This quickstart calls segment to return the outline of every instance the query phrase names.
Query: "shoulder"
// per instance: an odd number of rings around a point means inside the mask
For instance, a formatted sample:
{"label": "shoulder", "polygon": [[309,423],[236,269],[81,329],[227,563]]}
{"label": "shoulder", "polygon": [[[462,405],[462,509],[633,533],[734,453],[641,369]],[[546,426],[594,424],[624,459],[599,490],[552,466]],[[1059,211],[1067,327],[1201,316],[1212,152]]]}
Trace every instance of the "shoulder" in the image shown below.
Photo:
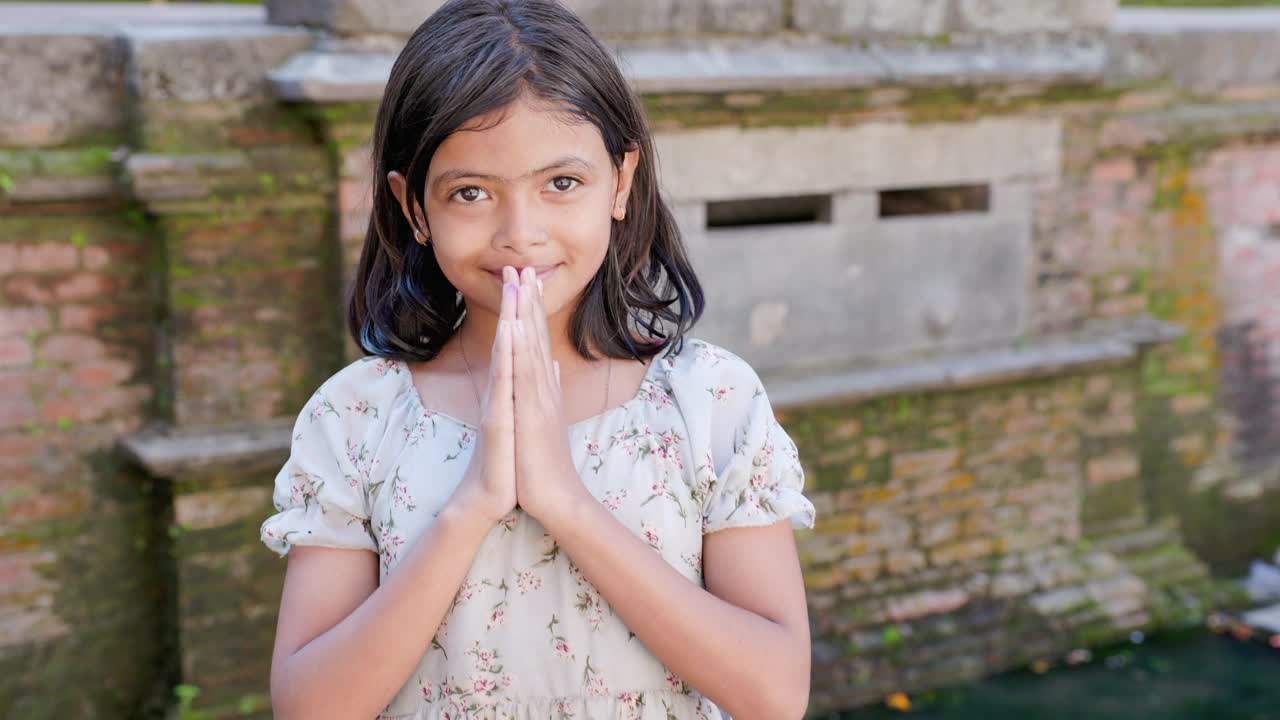
{"label": "shoulder", "polygon": [[763,391],[762,381],[753,367],[743,358],[729,349],[699,338],[686,336],[683,340],[683,346],[675,349],[661,358],[673,387],[682,386],[686,389],[692,387],[708,393],[708,399],[724,401],[728,396],[744,393],[750,396]]}
{"label": "shoulder", "polygon": [[313,392],[302,414],[313,420],[319,417],[328,416],[341,421],[348,427],[373,425],[386,418],[390,408],[412,384],[407,364],[378,356],[366,356],[351,362],[331,375]]}

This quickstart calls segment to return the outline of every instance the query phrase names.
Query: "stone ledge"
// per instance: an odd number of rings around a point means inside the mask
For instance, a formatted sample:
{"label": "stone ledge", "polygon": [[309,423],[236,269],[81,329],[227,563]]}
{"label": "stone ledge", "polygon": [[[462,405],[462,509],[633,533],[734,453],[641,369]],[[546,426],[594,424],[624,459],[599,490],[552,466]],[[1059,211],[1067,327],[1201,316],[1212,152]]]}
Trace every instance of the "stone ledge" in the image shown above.
{"label": "stone ledge", "polygon": [[117,440],[117,451],[155,477],[174,479],[184,475],[213,471],[231,466],[268,465],[282,462],[287,458],[295,417],[283,417],[257,424],[243,425],[221,429],[179,430],[157,425]]}
{"label": "stone ledge", "polygon": [[[1097,323],[1077,333],[1038,338],[999,348],[836,371],[818,372],[799,378],[800,369],[785,376],[764,376],[771,404],[777,407],[867,399],[881,396],[924,391],[948,391],[1067,373],[1095,366],[1132,362],[1141,345],[1175,340],[1185,332],[1181,327],[1146,316]],[[180,475],[205,472],[236,465],[268,465],[285,461],[290,446],[293,416],[221,429],[176,430],[163,426],[153,426],[118,440],[118,451],[156,477],[176,478]]]}
{"label": "stone ledge", "polygon": [[998,347],[934,357],[889,361],[849,368],[796,369],[763,377],[771,403],[778,408],[793,406],[863,400],[899,394],[929,391],[951,391],[1064,374],[1092,367],[1127,363],[1135,359],[1141,346],[1174,340],[1186,332],[1181,327],[1145,315],[1094,323],[1079,332],[1032,338]]}
{"label": "stone ledge", "polygon": [[1108,80],[1123,82],[1143,81],[1152,78],[1169,78],[1179,86],[1198,93],[1214,93],[1224,88],[1273,84],[1280,80],[1280,8],[1179,8],[1175,9],[1131,8],[1118,11],[1113,19],[1107,39],[1109,61],[1107,70]]}
{"label": "stone ledge", "polygon": [[1105,151],[1135,151],[1172,142],[1183,144],[1212,144],[1242,137],[1280,134],[1280,99],[1221,104],[1186,104],[1164,109],[1134,112],[1114,116],[1104,124],[1099,143],[1099,149]]}
{"label": "stone ledge", "polygon": [[208,27],[212,25],[265,26],[267,19],[266,9],[261,6],[221,4],[200,5],[188,3],[176,4],[154,4],[78,2],[56,3],[32,2],[5,2],[4,6],[5,28],[1,34],[90,34],[119,35],[130,29],[153,26],[197,26]]}
{"label": "stone ledge", "polygon": [[370,54],[305,52],[294,56],[282,65],[268,72],[267,76],[277,97],[287,101],[310,102],[376,102],[381,96],[396,56],[390,53],[374,53]]}
{"label": "stone ledge", "polygon": [[[637,91],[645,93],[676,92],[714,92],[852,88],[886,84],[914,86],[958,85],[1026,81],[1049,82],[1084,82],[1101,80],[1106,64],[1106,47],[1100,39],[1026,46],[1004,45],[958,48],[875,46],[863,48],[827,44],[794,46],[779,42],[757,42],[750,45],[706,39],[696,47],[634,45],[615,49],[621,67]],[[381,95],[395,57],[392,53],[305,52],[295,56],[268,74],[278,97],[285,100],[315,102],[376,101]]]}

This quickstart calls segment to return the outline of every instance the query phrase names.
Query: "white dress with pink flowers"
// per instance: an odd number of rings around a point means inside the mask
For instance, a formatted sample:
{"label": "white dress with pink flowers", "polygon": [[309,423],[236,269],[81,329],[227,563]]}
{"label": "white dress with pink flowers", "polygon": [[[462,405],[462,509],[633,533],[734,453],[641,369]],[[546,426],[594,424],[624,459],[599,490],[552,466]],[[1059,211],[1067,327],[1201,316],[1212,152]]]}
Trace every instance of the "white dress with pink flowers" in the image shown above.
{"label": "white dress with pink flowers", "polygon": [[[379,718],[420,720],[573,718],[577,720],[721,718],[717,706],[670,671],[642,644],[537,520],[516,509],[491,529],[437,633],[413,673]],[[635,397],[568,428],[572,456],[587,488],[620,521],[687,578],[702,585],[702,535],[730,527],[762,526],[790,517],[793,527],[813,527],[815,509],[802,493],[804,476],[794,443],[777,422],[757,373],[738,355],[696,338],[686,338],[679,353],[670,345],[651,363]],[[261,541],[283,556],[293,544],[362,549],[378,554],[380,575],[384,579],[442,508],[461,479],[475,444],[477,427],[425,407],[403,362],[368,356],[350,363],[323,383],[296,418],[290,457],[273,481],[276,512],[261,525]]]}

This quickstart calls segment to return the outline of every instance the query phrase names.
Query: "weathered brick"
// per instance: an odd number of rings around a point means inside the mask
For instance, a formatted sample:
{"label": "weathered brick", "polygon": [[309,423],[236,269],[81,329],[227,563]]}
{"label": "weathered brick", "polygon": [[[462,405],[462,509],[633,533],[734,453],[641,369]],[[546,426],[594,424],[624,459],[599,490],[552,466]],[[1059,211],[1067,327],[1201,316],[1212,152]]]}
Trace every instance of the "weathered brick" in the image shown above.
{"label": "weathered brick", "polygon": [[18,257],[18,270],[24,272],[42,273],[53,272],[64,272],[74,270],[79,266],[78,249],[73,244],[47,243],[30,244],[19,246]]}
{"label": "weathered brick", "polygon": [[112,255],[107,248],[99,245],[87,245],[83,250],[83,260],[85,269],[92,271],[96,270],[100,270],[111,265],[113,261]]}
{"label": "weathered brick", "polygon": [[129,362],[105,360],[75,367],[72,372],[72,379],[75,384],[87,390],[96,390],[110,387],[123,383],[133,373],[133,367]]}
{"label": "weathered brick", "polygon": [[269,506],[271,501],[271,487],[246,487],[242,488],[215,490],[181,495],[175,498],[175,521],[188,529],[204,529],[234,524],[261,513],[263,508]]}
{"label": "weathered brick", "polygon": [[98,339],[92,336],[80,334],[57,334],[45,338],[40,344],[40,356],[46,360],[56,362],[81,363],[98,360],[104,358],[106,354],[105,345]]}
{"label": "weathered brick", "polygon": [[106,296],[113,290],[113,283],[109,278],[99,273],[87,272],[77,272],[55,286],[53,291],[56,298],[60,301],[75,301]]}
{"label": "weathered brick", "polygon": [[46,308],[37,306],[12,306],[10,307],[0,307],[0,337],[7,336],[24,336],[30,332],[44,332],[50,328],[49,312]]}
{"label": "weathered brick", "polygon": [[0,276],[12,274],[18,268],[18,246],[10,243],[0,242]]}
{"label": "weathered brick", "polygon": [[1190,395],[1181,395],[1173,397],[1170,401],[1170,408],[1172,412],[1178,415],[1183,416],[1192,414],[1206,410],[1211,406],[1211,398],[1206,394],[1192,394]]}
{"label": "weathered brick", "polygon": [[1139,459],[1129,451],[1116,451],[1106,456],[1089,460],[1086,466],[1086,476],[1089,486],[1095,487],[1117,481],[1129,479],[1136,477],[1139,471]]}
{"label": "weathered brick", "polygon": [[966,605],[970,598],[968,592],[961,588],[949,588],[936,590],[927,590],[907,595],[890,598],[887,602],[887,612],[890,619],[895,622],[906,622],[936,614],[954,611]]}
{"label": "weathered brick", "polygon": [[888,553],[885,560],[885,567],[891,575],[905,575],[919,571],[927,566],[927,560],[923,551],[915,549],[907,549],[905,550],[896,550]]}
{"label": "weathered brick", "polygon": [[924,547],[933,547],[952,540],[959,536],[960,528],[960,519],[954,515],[949,517],[941,518],[934,521],[920,526],[918,543]]}
{"label": "weathered brick", "polygon": [[24,338],[15,337],[0,338],[0,367],[11,367],[29,365],[33,362],[33,355],[30,342]]}
{"label": "weathered brick", "polygon": [[911,477],[928,474],[938,473],[955,468],[961,455],[957,448],[944,448],[942,449],[895,454],[892,460],[892,476],[896,478]]}
{"label": "weathered brick", "polygon": [[965,562],[989,555],[993,552],[993,543],[991,539],[985,538],[977,538],[953,542],[931,549],[929,553],[931,563],[936,566],[942,566]]}

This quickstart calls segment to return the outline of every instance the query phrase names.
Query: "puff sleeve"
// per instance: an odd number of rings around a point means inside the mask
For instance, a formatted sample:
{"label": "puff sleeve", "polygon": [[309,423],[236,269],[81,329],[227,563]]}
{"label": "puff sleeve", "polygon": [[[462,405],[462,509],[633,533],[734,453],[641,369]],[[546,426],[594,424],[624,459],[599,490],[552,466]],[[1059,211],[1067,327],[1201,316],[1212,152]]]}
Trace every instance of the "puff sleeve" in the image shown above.
{"label": "puff sleeve", "polygon": [[727,360],[729,368],[708,391],[712,395],[712,466],[715,471],[703,500],[703,534],[727,528],[770,525],[790,516],[793,528],[814,527],[815,507],[803,494],[805,476],[795,444],[776,418],[759,376],[745,361],[730,354]]}
{"label": "puff sleeve", "polygon": [[270,549],[284,557],[294,544],[378,551],[370,525],[366,488],[377,462],[367,442],[369,407],[364,401],[347,402],[339,383],[327,382],[309,399],[294,423],[289,457],[274,479],[273,502],[277,512],[262,522],[259,539]]}

